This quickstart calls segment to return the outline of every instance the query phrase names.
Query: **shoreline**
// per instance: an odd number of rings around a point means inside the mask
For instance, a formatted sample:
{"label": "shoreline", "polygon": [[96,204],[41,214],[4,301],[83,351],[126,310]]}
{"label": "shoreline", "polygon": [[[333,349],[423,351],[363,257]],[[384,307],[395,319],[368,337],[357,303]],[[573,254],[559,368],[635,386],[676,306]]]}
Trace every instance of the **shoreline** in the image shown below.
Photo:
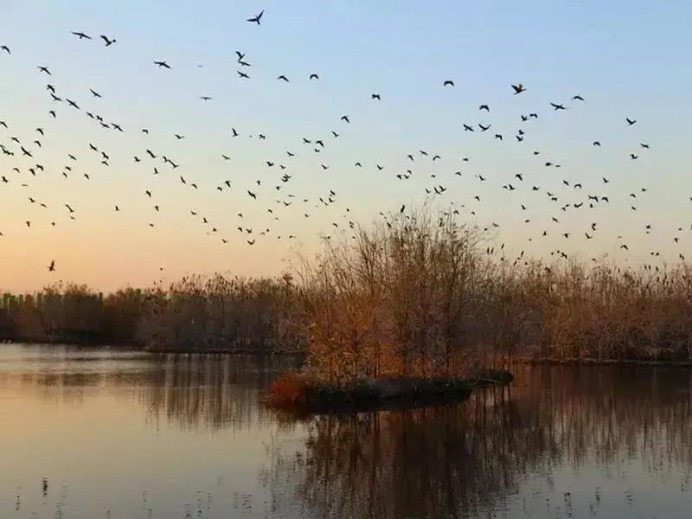
{"label": "shoreline", "polygon": [[[194,350],[173,348],[159,349],[149,349],[136,345],[111,344],[105,343],[75,343],[15,340],[0,340],[0,347],[7,345],[19,345],[41,347],[66,347],[79,349],[110,350],[115,350],[144,353],[155,355],[197,355],[220,356],[226,355],[296,357],[307,357],[307,352],[300,350],[278,350],[272,351],[259,348],[215,349],[201,350]],[[561,358],[517,356],[506,360],[505,364],[510,366],[514,364],[523,365],[590,366],[667,367],[692,368],[692,359],[668,360],[642,359],[600,359],[587,357],[581,358],[575,357]]]}
{"label": "shoreline", "polygon": [[510,359],[509,364],[538,365],[573,366],[584,366],[643,367],[663,367],[692,368],[692,360],[662,360],[640,359],[610,359],[576,358],[554,359],[548,358],[519,358],[515,359]]}
{"label": "shoreline", "polygon": [[128,345],[101,343],[92,344],[59,342],[0,340],[0,349],[4,346],[46,347],[44,348],[58,347],[90,350],[114,350],[143,353],[154,355],[207,355],[211,356],[230,355],[279,356],[306,356],[306,352],[299,350],[289,350],[263,351],[259,348],[239,348],[230,350],[226,349],[193,350],[185,349],[149,349],[135,345]]}
{"label": "shoreline", "polygon": [[300,351],[259,351],[250,348],[246,349],[226,350],[203,350],[197,351],[170,349],[162,350],[151,350],[143,349],[140,351],[154,355],[201,355],[218,356],[227,355],[231,356],[236,355],[251,356],[292,356],[294,357],[307,356],[307,353]]}

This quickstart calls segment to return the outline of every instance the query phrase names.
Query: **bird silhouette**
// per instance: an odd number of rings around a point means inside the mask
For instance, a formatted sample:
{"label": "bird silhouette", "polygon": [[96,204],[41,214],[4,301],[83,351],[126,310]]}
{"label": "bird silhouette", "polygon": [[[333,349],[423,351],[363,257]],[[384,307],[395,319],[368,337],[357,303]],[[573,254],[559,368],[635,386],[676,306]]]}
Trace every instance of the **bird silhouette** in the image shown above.
{"label": "bird silhouette", "polygon": [[262,24],[261,23],[261,20],[263,16],[264,12],[264,10],[261,11],[261,12],[253,17],[247,19],[247,22],[255,23],[258,25]]}
{"label": "bird silhouette", "polygon": [[514,95],[516,95],[526,91],[526,88],[520,83],[516,84],[512,84],[511,86],[514,91]]}
{"label": "bird silhouette", "polygon": [[[415,155],[416,151],[423,143],[409,149],[410,153],[405,150],[397,150],[393,156],[399,157],[399,163],[406,162],[408,169],[401,168],[396,159],[390,160],[385,154],[385,150],[375,148],[373,139],[373,155],[367,161],[363,160],[366,156],[346,156],[345,152],[353,143],[354,136],[351,132],[359,130],[359,123],[366,119],[360,117],[361,113],[357,111],[359,106],[363,108],[363,104],[350,107],[346,106],[337,107],[338,112],[333,115],[350,111],[349,115],[340,116],[340,122],[351,125],[343,128],[347,128],[347,132],[338,132],[328,126],[314,129],[315,134],[308,138],[302,137],[302,143],[310,145],[309,156],[313,153],[320,153],[320,161],[309,160],[306,154],[302,154],[295,148],[296,144],[301,142],[301,135],[283,135],[289,139],[284,143],[279,144],[279,152],[286,151],[286,156],[291,159],[298,157],[281,165],[281,160],[266,154],[256,161],[271,169],[265,170],[261,179],[246,178],[241,175],[233,176],[236,167],[240,168],[245,166],[246,162],[243,158],[243,147],[260,146],[269,153],[268,149],[277,144],[273,135],[267,138],[264,133],[258,133],[258,129],[250,130],[245,126],[240,132],[234,128],[230,128],[230,137],[236,140],[232,141],[233,146],[229,147],[227,142],[223,144],[223,135],[221,135],[216,149],[211,151],[210,155],[217,163],[217,167],[222,167],[221,162],[218,158],[222,159],[224,167],[229,170],[220,179],[217,175],[215,180],[205,175],[197,176],[193,169],[187,170],[185,162],[175,163],[171,154],[175,151],[176,153],[187,154],[199,144],[192,128],[185,128],[184,132],[177,134],[171,133],[175,139],[169,137],[168,139],[162,138],[157,142],[152,125],[152,137],[146,137],[150,132],[146,129],[142,129],[141,134],[134,135],[127,126],[123,127],[116,123],[111,122],[107,116],[108,102],[106,98],[110,97],[111,92],[102,87],[105,98],[94,88],[89,88],[88,77],[84,76],[84,84],[75,88],[73,83],[58,84],[56,79],[55,85],[45,85],[46,91],[50,94],[43,100],[55,109],[49,111],[49,116],[56,120],[58,111],[61,115],[58,122],[62,123],[65,119],[69,121],[69,117],[77,117],[81,116],[76,111],[82,108],[93,111],[85,112],[84,124],[91,124],[95,122],[94,129],[102,131],[90,138],[91,142],[86,141],[78,142],[61,141],[75,146],[72,151],[79,150],[88,145],[90,151],[96,152],[96,161],[100,161],[103,166],[119,167],[124,157],[128,163],[130,157],[134,157],[134,163],[130,161],[130,166],[134,166],[136,173],[153,174],[158,177],[153,181],[164,183],[170,180],[166,175],[167,170],[166,166],[170,166],[174,170],[180,167],[178,176],[181,184],[179,188],[186,188],[191,187],[197,190],[199,185],[199,193],[189,193],[189,197],[204,196],[211,192],[220,199],[224,198],[224,204],[227,197],[235,197],[237,189],[242,197],[242,190],[247,190],[248,196],[257,202],[252,205],[257,209],[257,215],[261,214],[266,218],[269,213],[275,221],[287,218],[292,214],[301,218],[313,217],[325,225],[340,231],[348,224],[350,229],[354,229],[354,224],[344,212],[349,213],[349,209],[344,207],[340,196],[330,190],[328,194],[317,195],[302,199],[304,205],[300,206],[301,195],[298,191],[292,192],[292,188],[303,189],[308,185],[308,177],[303,175],[318,173],[323,174],[321,181],[331,180],[333,176],[338,178],[341,172],[338,161],[343,161],[344,156],[356,168],[362,168],[364,163],[368,166],[360,171],[352,172],[358,175],[367,175],[376,172],[383,172],[378,174],[381,178],[368,189],[384,188],[388,180],[395,181],[414,180],[407,185],[414,189],[420,189],[421,195],[424,189],[427,194],[437,197],[449,196],[452,200],[463,195],[477,202],[473,204],[474,211],[468,211],[471,216],[478,219],[479,229],[504,229],[509,226],[503,225],[503,221],[491,222],[491,215],[487,212],[491,209],[486,207],[489,201],[495,196],[517,196],[525,191],[531,191],[530,196],[537,195],[536,200],[516,198],[511,200],[509,206],[515,209],[520,214],[529,215],[533,218],[520,218],[527,224],[533,222],[532,226],[525,227],[529,229],[533,226],[538,226],[526,238],[529,242],[540,234],[542,226],[552,221],[551,227],[551,236],[556,237],[562,236],[566,239],[578,238],[582,231],[586,240],[593,240],[594,245],[599,243],[601,235],[599,230],[597,234],[595,225],[590,228],[587,221],[584,225],[587,232],[577,227],[567,228],[567,222],[571,222],[570,217],[575,216],[586,217],[589,210],[600,211],[606,210],[606,206],[609,202],[609,195],[614,199],[613,209],[617,210],[617,203],[623,198],[627,198],[626,191],[623,192],[619,177],[613,177],[612,182],[602,176],[602,183],[596,182],[593,176],[591,181],[584,177],[578,177],[576,173],[572,177],[570,165],[564,157],[563,169],[564,173],[555,178],[551,178],[549,170],[541,168],[539,164],[544,164],[543,168],[561,168],[560,158],[551,156],[551,150],[547,148],[533,151],[534,158],[540,155],[540,162],[535,161],[534,170],[525,169],[526,173],[516,173],[512,171],[504,177],[511,177],[511,181],[517,185],[501,180],[502,176],[489,172],[477,171],[467,171],[464,163],[456,172],[454,166],[446,167],[454,160],[461,160],[467,164],[469,157],[455,157],[442,153],[437,153],[429,147],[430,155],[426,150],[419,149],[420,156]],[[40,186],[40,182],[46,182],[49,175],[42,174],[43,168],[33,162],[41,162],[45,153],[53,153],[52,146],[56,145],[52,137],[60,132],[59,128],[50,118],[48,123],[37,121],[33,125],[40,125],[35,131],[40,135],[40,140],[33,140],[36,134],[31,137],[26,137],[22,134],[20,129],[12,128],[12,133],[16,134],[16,138],[10,138],[9,132],[0,134],[0,152],[3,157],[12,157],[16,155],[17,164],[15,169],[7,169],[4,176],[0,176],[2,186],[9,184],[10,189],[21,186],[31,188],[30,202],[34,205],[28,206],[34,211],[38,206],[47,209],[47,215],[53,207],[61,204],[51,204],[47,198],[47,205],[41,201],[42,195],[35,197],[40,191],[33,191]],[[521,143],[525,140],[529,143],[531,131],[535,127],[540,128],[539,114],[535,112],[528,112],[527,107],[523,113],[516,111],[509,114],[508,121],[514,121],[518,128],[504,128],[500,131],[501,120],[494,120],[497,108],[492,99],[482,99],[488,103],[480,103],[471,99],[471,107],[476,106],[478,111],[485,111],[489,120],[469,120],[469,123],[456,128],[457,135],[464,132],[464,136],[472,138],[484,138],[483,133],[495,128],[493,134],[487,133],[485,139],[494,139],[495,150],[501,150],[515,142]],[[291,83],[290,87],[286,85],[292,95],[300,93],[300,88],[305,88],[304,83],[297,79],[301,74],[310,81],[319,80],[320,76],[314,71],[307,76],[305,67],[302,73],[294,67],[281,70],[273,69],[263,64],[259,61],[251,65],[248,58],[251,54],[249,47],[247,52],[238,50],[231,54],[237,64],[235,69],[239,79],[250,79],[250,75],[246,73],[252,65],[258,74],[253,74],[253,84],[262,79],[277,79],[272,83],[265,85],[272,89],[271,93],[276,95],[279,87],[276,82]],[[88,184],[79,184],[94,189],[98,186],[98,174],[88,169],[91,165],[91,153],[86,153],[78,162],[74,155],[68,154],[66,149],[63,153],[63,157],[67,154],[71,161],[60,170],[60,163],[56,164],[55,173],[67,179],[69,174],[69,182],[65,179],[65,192],[71,186],[73,182],[83,176],[87,180],[94,179]],[[159,198],[163,193],[159,193],[156,186],[152,185],[145,193],[147,197],[152,199],[153,210],[161,215],[164,220],[169,216],[173,216],[170,212],[174,209],[172,204],[159,203]],[[580,94],[572,95],[570,105],[551,102],[549,98],[538,99],[540,106],[550,104],[552,111],[568,110],[576,112],[577,102],[584,102],[584,98]],[[279,239],[296,236],[285,233],[278,234],[272,229],[261,230],[258,226],[253,234],[251,227],[241,227],[240,232],[248,238],[274,235]],[[208,235],[217,234],[219,244],[226,244],[229,242],[222,226],[217,223],[217,227],[211,225],[206,218],[203,218],[204,227],[203,232]],[[408,225],[414,221],[414,216],[405,213],[406,204],[401,204],[402,200],[393,199],[391,202],[394,208],[394,213],[400,219],[403,225]],[[216,108],[217,103],[203,107],[199,104],[198,99],[207,102],[212,100],[212,95],[195,96],[194,101],[189,92],[181,97],[181,104],[191,101],[193,109],[199,110],[211,107]],[[111,144],[110,139],[121,139],[120,135],[114,132],[125,133],[120,142],[122,146],[129,142],[133,144],[132,149],[128,150],[122,147],[123,153],[116,153],[114,148],[112,161],[106,152]],[[635,153],[629,153],[632,149],[627,150],[623,155],[628,154],[631,160],[635,160],[641,157],[647,159],[654,158],[654,152],[649,152],[649,144],[645,142],[639,142],[640,148],[637,148],[642,155]],[[639,193],[644,193],[646,188],[629,188],[631,203],[644,204],[646,196]],[[475,195],[464,190],[464,184],[471,177],[476,177],[481,184],[480,188]],[[524,185],[524,180],[533,180],[533,175],[537,166],[547,177],[541,181],[541,186],[528,184]],[[369,95],[369,101],[382,101],[382,96],[377,88],[384,88],[381,84],[370,87],[370,95],[366,90],[365,95]],[[329,81],[327,83],[319,82],[309,86],[320,90],[320,95],[329,94],[324,89],[331,85]],[[97,41],[108,47],[115,43],[116,40],[102,34]],[[454,188],[450,187],[449,192],[443,184],[448,175],[453,176],[455,181],[459,178]],[[601,148],[601,140],[593,140],[595,135],[587,135],[587,140],[583,141],[582,145],[592,142],[594,147]],[[665,238],[677,244],[679,239],[680,251],[685,242],[682,235],[676,235]],[[526,88],[520,83],[511,85],[514,95],[526,92]],[[545,208],[536,208],[539,199],[553,209],[560,209],[547,213],[542,212]],[[263,11],[246,21],[260,25],[264,11]],[[37,231],[42,227],[42,221],[34,218],[34,224],[27,220],[27,227],[35,227]],[[171,68],[167,61],[154,61],[156,68]],[[567,258],[569,251],[553,251],[556,258]],[[153,142],[147,144],[152,149],[147,149],[145,154],[141,142],[145,137]],[[73,32],[74,36],[80,39],[92,39],[85,33]],[[38,66],[39,73],[52,75],[50,70],[44,66]],[[443,81],[443,87],[454,87],[456,83],[451,79]],[[366,105],[373,109],[386,109],[389,104],[389,97],[386,104],[374,106]],[[70,216],[79,216],[69,205],[65,204]],[[461,207],[455,205],[453,215],[458,215],[461,209],[465,209],[462,203]],[[0,46],[0,52],[4,50],[6,55],[12,54],[7,46]],[[629,163],[629,167],[648,165],[648,159],[635,165]],[[78,96],[80,91],[86,93],[87,87],[91,95],[85,95],[86,100]],[[601,190],[588,191],[589,187],[596,185],[602,185]],[[204,146],[212,147],[215,139],[208,139]],[[626,119],[629,126],[634,125],[637,121],[628,117]],[[586,184],[587,192],[577,192],[576,189],[582,189],[582,182]],[[244,220],[250,225],[250,213],[246,211]],[[159,222],[152,222],[148,224],[152,229],[156,225],[158,233]],[[183,71],[185,63],[181,61],[176,67]],[[599,158],[601,153],[608,153],[607,146],[603,146],[603,150],[599,150]],[[337,215],[341,214],[342,219],[338,220],[329,212],[333,212]],[[100,44],[93,52],[104,52]],[[238,98],[240,102],[250,103],[250,99]],[[580,209],[579,213],[571,216],[568,212]],[[646,227],[644,231],[654,233],[653,227]],[[276,193],[275,197],[265,196],[268,189],[270,193]],[[530,157],[531,150],[517,150],[517,154],[526,151]],[[153,201],[153,190],[157,190],[157,200]],[[392,217],[385,221],[389,227],[393,222]],[[319,235],[326,240],[335,236],[331,234],[327,236]],[[185,72],[191,75],[195,72],[193,67]],[[0,121],[0,127],[7,129],[8,125]],[[504,144],[503,139],[504,134],[508,135],[508,142]],[[630,209],[637,212],[637,206],[631,204]],[[97,192],[93,191],[88,196],[92,195],[95,197],[99,196]],[[645,213],[646,205],[640,205],[642,209],[641,213]],[[172,84],[165,87],[172,90],[176,85]],[[255,244],[255,240],[247,240],[249,245]],[[7,62],[15,63],[14,55],[12,60],[8,58]],[[193,203],[203,203],[203,199],[197,201],[195,198]],[[115,211],[120,212],[119,206],[115,204]],[[467,132],[475,132],[474,136],[468,136]],[[493,107],[492,115],[493,120],[490,120],[491,106]],[[39,85],[39,90],[43,93],[43,85]],[[660,232],[662,228],[656,227],[656,233]],[[633,220],[637,215],[628,214]],[[545,198],[541,194],[539,190],[547,194]],[[498,257],[498,261],[504,261],[504,257]],[[630,146],[635,146],[638,141],[634,141]],[[238,218],[243,218],[242,213],[238,213]],[[125,48],[115,50],[116,54]],[[511,136],[515,136],[515,141],[511,141]],[[435,179],[433,184],[427,179]],[[141,226],[148,221],[140,221]],[[218,99],[221,100],[222,94],[218,94]],[[253,139],[253,137],[257,139],[248,141],[244,138]],[[28,183],[21,184],[24,178]],[[19,52],[15,52],[16,57],[20,56]],[[68,106],[71,110],[62,110]],[[276,153],[276,149],[272,149],[271,153]],[[52,174],[51,168],[45,168]],[[220,180],[227,177],[232,180]],[[280,172],[276,177],[273,172]],[[73,200],[74,205],[77,206],[77,201]],[[427,158],[431,158],[432,166]],[[614,247],[618,247],[621,243],[617,243]],[[94,82],[92,86],[99,87]],[[505,193],[499,191],[501,187]],[[528,102],[533,99],[524,99]],[[44,111],[42,116],[47,117]],[[280,136],[277,130],[276,137]],[[560,216],[559,221],[555,216]],[[643,232],[640,227],[638,232]],[[386,91],[385,96],[390,95]],[[241,124],[237,120],[235,124]],[[651,142],[655,149],[655,143]],[[477,161],[473,161],[475,167]],[[16,165],[10,163],[10,167]],[[392,174],[390,178],[389,174],[390,170]],[[347,179],[347,175],[341,179]],[[404,184],[396,184],[406,187]],[[433,90],[436,85],[432,84]],[[354,185],[357,180],[353,179]],[[361,101],[368,99],[364,97]],[[250,122],[245,125],[249,127]],[[145,165],[149,160],[151,163]],[[172,182],[178,184],[177,180]],[[197,215],[195,210],[193,216]],[[108,133],[102,130],[109,130]],[[570,188],[564,191],[565,187]],[[80,50],[84,48],[80,45]],[[143,120],[141,124],[146,124]],[[420,179],[420,183],[415,181]],[[570,198],[570,194],[575,195]],[[246,200],[246,204],[251,203]],[[154,206],[153,202],[158,202]],[[452,214],[451,209],[448,214]],[[562,213],[566,213],[563,218]],[[481,222],[484,218],[486,222]],[[154,121],[149,123],[153,125]],[[425,178],[427,181],[423,184]],[[327,138],[330,134],[332,137]],[[551,205],[556,202],[555,206]]]}
{"label": "bird silhouette", "polygon": [[100,37],[104,42],[106,47],[108,47],[116,43],[116,39],[110,39],[105,35],[100,35]]}

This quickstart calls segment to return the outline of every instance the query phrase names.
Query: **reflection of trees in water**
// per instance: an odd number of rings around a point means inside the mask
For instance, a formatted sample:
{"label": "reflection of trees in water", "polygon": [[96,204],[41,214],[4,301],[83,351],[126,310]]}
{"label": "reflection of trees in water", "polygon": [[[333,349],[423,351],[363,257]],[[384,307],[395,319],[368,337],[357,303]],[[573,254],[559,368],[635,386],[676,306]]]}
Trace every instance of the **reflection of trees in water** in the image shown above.
{"label": "reflection of trees in water", "polygon": [[520,382],[526,386],[513,391],[537,409],[542,420],[550,424],[551,434],[566,460],[578,465],[589,454],[600,464],[611,464],[634,456],[643,460],[652,468],[662,464],[692,466],[692,373],[687,369],[585,368],[547,368],[522,370]]}
{"label": "reflection of trees in water", "polygon": [[16,371],[0,372],[0,387],[31,394],[42,399],[78,405],[87,397],[102,392],[126,399],[137,398],[151,420],[157,421],[163,418],[174,426],[197,429],[204,428],[251,427],[262,420],[271,418],[258,403],[273,377],[282,371],[296,366],[297,361],[291,357],[269,357],[230,355],[183,355],[91,357],[72,354],[68,357],[42,358],[40,363],[33,366],[18,364]]}
{"label": "reflection of trees in water", "polygon": [[613,465],[638,457],[649,471],[663,475],[672,471],[689,473],[692,462],[692,415],[690,388],[692,374],[684,370],[661,371],[600,368],[518,368],[514,387],[476,393],[466,404],[410,411],[369,413],[350,417],[322,416],[310,420],[305,451],[293,457],[277,446],[269,476],[278,508],[288,488],[296,491],[308,515],[319,517],[389,518],[474,516],[517,489],[526,473],[548,474],[556,465],[567,464],[577,467],[590,463]]}
{"label": "reflection of trees in water", "polygon": [[100,348],[96,349],[65,345],[4,345],[0,351],[0,389],[16,391],[25,395],[37,396],[41,399],[79,405],[87,393],[93,393],[109,387],[118,387],[136,384],[146,378],[146,373],[152,366],[149,362],[151,356],[141,353],[119,349]]}
{"label": "reflection of trees in water", "polygon": [[140,389],[140,400],[146,407],[151,417],[156,420],[164,417],[170,422],[184,428],[209,428],[216,429],[234,427],[248,428],[271,417],[258,402],[274,375],[291,365],[290,359],[274,359],[267,357],[253,357],[218,355],[170,355],[163,358],[160,368],[153,371],[148,384]]}
{"label": "reflection of trees in water", "polygon": [[[110,357],[107,351],[89,351],[85,353],[80,350],[55,346],[46,347],[33,346],[27,350],[30,354],[25,359],[20,355],[13,357],[13,352],[9,351],[9,365],[7,352],[0,352],[5,354],[5,367],[0,372],[0,390],[16,392],[22,395],[37,397],[42,400],[70,405],[81,405],[88,394],[92,395],[106,388],[136,384],[143,378],[145,370],[149,368],[145,361],[136,354],[116,354]],[[49,347],[56,351],[48,351]]]}

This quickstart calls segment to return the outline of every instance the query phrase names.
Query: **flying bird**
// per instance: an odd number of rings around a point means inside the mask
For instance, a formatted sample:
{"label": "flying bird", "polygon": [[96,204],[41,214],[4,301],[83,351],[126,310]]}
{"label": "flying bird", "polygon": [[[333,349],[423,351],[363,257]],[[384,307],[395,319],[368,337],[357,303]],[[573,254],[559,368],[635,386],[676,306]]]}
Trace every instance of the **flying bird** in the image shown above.
{"label": "flying bird", "polygon": [[110,39],[105,35],[100,35],[100,37],[104,42],[106,47],[108,47],[115,43],[116,43],[116,39]]}
{"label": "flying bird", "polygon": [[247,19],[247,22],[255,23],[258,25],[260,25],[262,16],[263,16],[264,11],[263,9],[260,13],[253,17]]}
{"label": "flying bird", "polygon": [[514,95],[520,94],[521,93],[525,91],[527,89],[520,83],[516,84],[512,84],[511,87],[512,87],[514,91]]}

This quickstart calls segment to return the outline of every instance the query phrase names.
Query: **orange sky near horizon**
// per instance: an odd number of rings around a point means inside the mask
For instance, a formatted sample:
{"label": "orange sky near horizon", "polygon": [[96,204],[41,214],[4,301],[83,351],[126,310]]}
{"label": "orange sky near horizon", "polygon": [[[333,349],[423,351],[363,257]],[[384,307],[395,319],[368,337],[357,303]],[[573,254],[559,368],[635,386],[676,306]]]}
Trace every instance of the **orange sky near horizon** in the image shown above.
{"label": "orange sky near horizon", "polygon": [[[275,276],[289,269],[300,253],[311,258],[322,246],[322,235],[349,237],[349,225],[369,225],[383,213],[430,203],[441,208],[457,207],[461,222],[493,230],[490,238],[512,258],[521,253],[551,261],[558,250],[587,263],[594,256],[636,268],[647,262],[663,267],[692,256],[692,181],[687,171],[687,141],[692,132],[692,106],[687,101],[692,75],[682,64],[692,58],[682,12],[692,11],[683,1],[652,9],[644,3],[558,7],[547,2],[518,6],[510,2],[465,6],[448,3],[444,17],[421,6],[402,7],[390,0],[374,6],[364,1],[327,3],[308,0],[267,8],[261,25],[247,23],[247,5],[213,0],[207,8],[156,0],[143,6],[131,0],[116,4],[10,1],[0,22],[0,43],[12,51],[0,55],[0,91],[0,151],[0,291],[31,292],[61,280],[105,291],[176,280],[185,275]],[[643,27],[657,36],[644,44],[633,27]],[[84,30],[95,39],[81,41],[70,32]],[[511,84],[524,83],[527,91],[514,96]],[[107,48],[99,38],[102,33],[118,40]],[[155,67],[154,60],[167,60],[171,70]],[[235,51],[240,51],[249,66],[239,64]],[[550,103],[563,104],[567,109],[555,111]],[[51,76],[36,67],[48,66]]]}

